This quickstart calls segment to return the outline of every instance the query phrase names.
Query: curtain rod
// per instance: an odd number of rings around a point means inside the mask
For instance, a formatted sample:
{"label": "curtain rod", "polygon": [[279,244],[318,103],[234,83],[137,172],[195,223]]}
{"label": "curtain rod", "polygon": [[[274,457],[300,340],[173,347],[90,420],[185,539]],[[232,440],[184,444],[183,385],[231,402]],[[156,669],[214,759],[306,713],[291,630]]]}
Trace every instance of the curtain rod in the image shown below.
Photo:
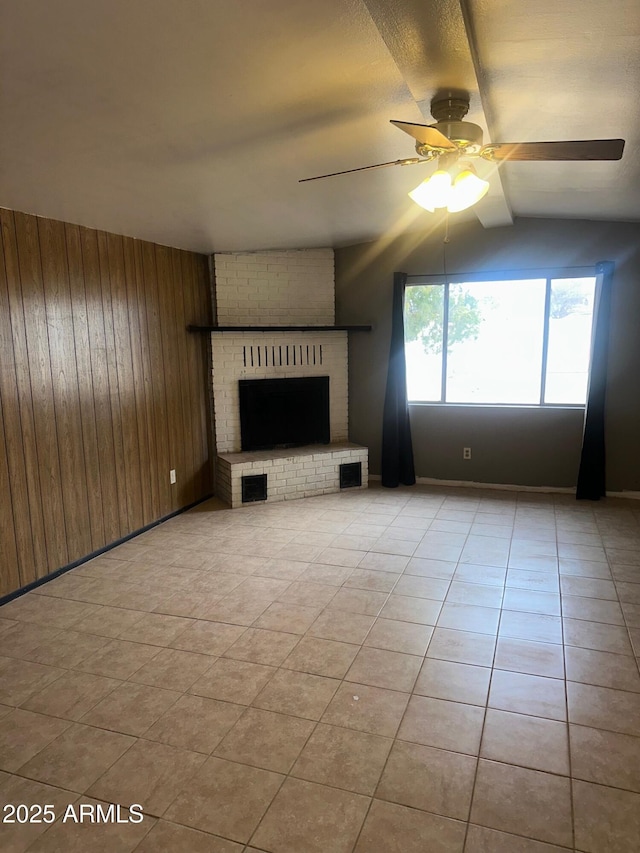
{"label": "curtain rod", "polygon": [[[447,271],[447,279],[467,277],[471,279],[493,280],[504,279],[524,279],[530,277],[542,277],[546,278],[555,276],[567,278],[572,276],[568,274],[591,276],[596,275],[596,263],[592,265],[543,267],[539,268],[526,268],[479,270],[455,272]],[[444,273],[407,274],[408,284],[412,280],[439,279],[444,278]]]}

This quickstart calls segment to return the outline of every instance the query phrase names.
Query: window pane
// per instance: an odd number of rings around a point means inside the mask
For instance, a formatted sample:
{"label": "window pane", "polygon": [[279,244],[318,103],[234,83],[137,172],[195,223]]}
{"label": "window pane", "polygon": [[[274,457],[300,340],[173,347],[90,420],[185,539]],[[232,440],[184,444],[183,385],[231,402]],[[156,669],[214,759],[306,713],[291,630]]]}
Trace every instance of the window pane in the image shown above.
{"label": "window pane", "polygon": [[551,281],[551,295],[545,403],[585,404],[588,378],[595,283],[595,277],[572,279],[556,279]]}
{"label": "window pane", "polygon": [[450,286],[447,363],[447,402],[501,404],[539,404],[540,398],[546,281],[542,279],[526,280],[463,283]]}
{"label": "window pane", "polygon": [[405,287],[405,349],[407,372],[407,393],[409,401],[440,401],[442,386],[442,353],[444,302],[444,285],[421,285]]}

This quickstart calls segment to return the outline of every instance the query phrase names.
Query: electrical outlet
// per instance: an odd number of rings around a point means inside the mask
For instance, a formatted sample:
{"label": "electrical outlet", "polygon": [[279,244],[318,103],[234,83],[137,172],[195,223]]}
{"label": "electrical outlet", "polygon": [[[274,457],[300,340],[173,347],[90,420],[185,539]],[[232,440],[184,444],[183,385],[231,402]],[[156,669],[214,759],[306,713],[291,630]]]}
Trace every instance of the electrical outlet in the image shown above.
{"label": "electrical outlet", "polygon": [[466,460],[470,460],[471,458],[471,449],[470,447],[467,447],[463,448],[463,459]]}
{"label": "electrical outlet", "polygon": [[176,470],[171,468],[170,473],[170,484],[176,484]]}

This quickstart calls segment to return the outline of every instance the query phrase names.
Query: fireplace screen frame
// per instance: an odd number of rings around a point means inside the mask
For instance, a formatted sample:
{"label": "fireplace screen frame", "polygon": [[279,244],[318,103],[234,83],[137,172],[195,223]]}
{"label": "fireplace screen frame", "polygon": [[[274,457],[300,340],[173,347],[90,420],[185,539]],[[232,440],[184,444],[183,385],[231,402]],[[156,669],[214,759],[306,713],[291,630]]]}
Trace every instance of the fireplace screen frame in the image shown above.
{"label": "fireplace screen frame", "polygon": [[257,451],[296,447],[318,444],[323,445],[329,444],[331,439],[330,410],[330,377],[326,375],[303,376],[253,379],[239,379],[238,386],[242,451]]}

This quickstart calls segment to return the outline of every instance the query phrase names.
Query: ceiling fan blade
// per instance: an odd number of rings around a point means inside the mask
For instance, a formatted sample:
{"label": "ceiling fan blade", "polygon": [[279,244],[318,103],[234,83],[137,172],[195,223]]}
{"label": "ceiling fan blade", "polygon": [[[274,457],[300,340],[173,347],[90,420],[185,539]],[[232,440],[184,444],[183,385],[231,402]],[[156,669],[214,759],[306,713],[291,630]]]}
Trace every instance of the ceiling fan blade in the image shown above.
{"label": "ceiling fan blade", "polygon": [[622,157],[625,141],[621,139],[511,143],[492,143],[483,147],[480,154],[484,158],[493,161],[509,160],[514,161],[575,161],[618,160]]}
{"label": "ceiling fan blade", "polygon": [[425,162],[430,162],[430,159],[423,159],[417,157],[413,158],[407,158],[360,167],[308,178],[299,180],[298,182],[306,182],[345,174],[397,165],[405,166]]}
{"label": "ceiling fan blade", "polygon": [[414,138],[419,142],[437,148],[449,150],[457,150],[456,145],[437,129],[431,126],[391,120],[392,124]]}

